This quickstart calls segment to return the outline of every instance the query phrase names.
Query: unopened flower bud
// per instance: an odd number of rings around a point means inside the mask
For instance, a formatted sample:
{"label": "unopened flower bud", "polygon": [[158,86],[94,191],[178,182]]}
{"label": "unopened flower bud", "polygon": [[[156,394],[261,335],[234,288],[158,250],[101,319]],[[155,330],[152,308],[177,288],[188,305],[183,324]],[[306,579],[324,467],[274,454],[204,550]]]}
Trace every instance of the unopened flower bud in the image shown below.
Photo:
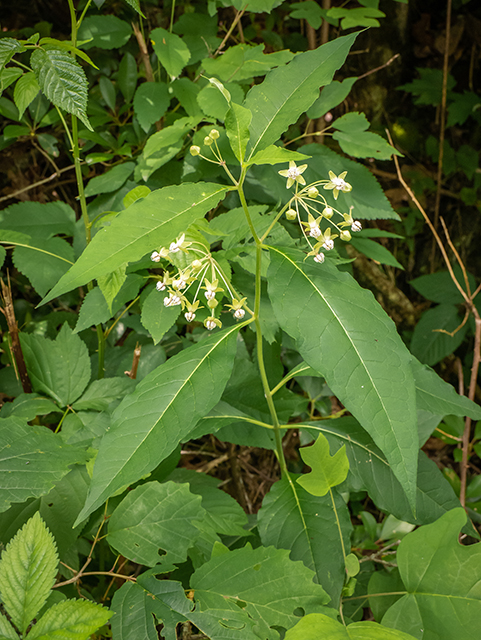
{"label": "unopened flower bud", "polygon": [[324,262],[325,258],[325,254],[321,252],[321,253],[316,254],[314,257],[314,261],[321,264]]}
{"label": "unopened flower bud", "polygon": [[220,135],[218,130],[214,129],[212,129],[209,135],[212,140],[216,140],[218,139]]}
{"label": "unopened flower bud", "polygon": [[183,315],[185,315],[185,320],[186,318],[187,322],[192,322],[195,318],[196,314],[192,312],[187,312]]}
{"label": "unopened flower bud", "polygon": [[199,146],[194,145],[190,147],[190,154],[193,156],[197,156],[200,154],[201,150]]}
{"label": "unopened flower bud", "polygon": [[351,235],[349,231],[347,230],[342,230],[340,234],[340,239],[346,242],[348,242],[350,239],[351,241]]}
{"label": "unopened flower bud", "polygon": [[209,146],[213,144],[213,138],[209,137],[211,136],[206,136],[204,139],[204,145]]}
{"label": "unopened flower bud", "polygon": [[196,259],[191,263],[191,267],[195,270],[197,271],[198,270],[202,267],[202,263],[201,261]]}
{"label": "unopened flower bud", "polygon": [[151,260],[155,262],[159,262],[161,258],[159,252],[155,251],[151,254]]}
{"label": "unopened flower bud", "polygon": [[323,216],[328,219],[332,218],[333,214],[333,210],[332,208],[327,206],[328,207],[325,207],[322,213]]}
{"label": "unopened flower bud", "polygon": [[316,198],[319,194],[319,192],[317,188],[315,187],[310,187],[307,193],[310,198]]}
{"label": "unopened flower bud", "polygon": [[210,309],[214,309],[216,308],[218,304],[218,300],[217,300],[214,298],[208,300],[207,304]]}
{"label": "unopened flower bud", "polygon": [[362,226],[360,222],[355,220],[351,226],[351,230],[354,232],[357,232],[362,230]]}
{"label": "unopened flower bud", "polygon": [[245,317],[245,310],[241,308],[242,309],[238,309],[233,313],[235,319],[239,320]]}
{"label": "unopened flower bud", "polygon": [[156,287],[157,291],[161,291],[165,290],[166,286],[164,282],[160,281],[159,280],[156,284]]}
{"label": "unopened flower bud", "polygon": [[297,217],[297,212],[293,209],[288,209],[285,214],[287,219],[293,221],[291,220],[295,220]]}

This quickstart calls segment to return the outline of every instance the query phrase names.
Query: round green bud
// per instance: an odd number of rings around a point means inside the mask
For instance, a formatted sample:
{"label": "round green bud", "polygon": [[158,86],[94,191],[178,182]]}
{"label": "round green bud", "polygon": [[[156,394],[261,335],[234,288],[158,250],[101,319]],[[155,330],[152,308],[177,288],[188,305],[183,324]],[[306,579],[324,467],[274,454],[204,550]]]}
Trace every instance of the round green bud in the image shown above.
{"label": "round green bud", "polygon": [[308,193],[308,197],[313,198],[317,198],[317,197],[319,194],[319,192],[317,188],[315,187],[310,187],[308,190],[307,195]]}
{"label": "round green bud", "polygon": [[297,217],[297,213],[296,211],[292,209],[288,209],[285,214],[287,219],[293,221],[291,220],[295,220]]}
{"label": "round green bud", "polygon": [[340,239],[346,242],[348,242],[350,239],[351,241],[351,235],[349,231],[345,230],[342,230],[340,234]]}
{"label": "round green bud", "polygon": [[204,139],[204,145],[209,146],[213,144],[213,138],[209,137],[211,136],[206,136]]}
{"label": "round green bud", "polygon": [[193,156],[197,156],[199,155],[201,150],[199,146],[194,145],[190,147],[190,154]]}
{"label": "round green bud", "polygon": [[191,263],[191,267],[195,270],[197,271],[198,270],[202,267],[202,263],[201,261],[196,259]]}
{"label": "round green bud", "polygon": [[207,304],[210,309],[214,309],[216,308],[218,304],[218,300],[217,300],[214,298],[208,300]]}
{"label": "round green bud", "polygon": [[218,139],[220,135],[218,130],[214,129],[213,128],[210,132],[209,136],[214,140],[216,140]]}
{"label": "round green bud", "polygon": [[327,206],[328,207],[325,207],[322,213],[323,216],[328,219],[332,218],[333,214],[333,210],[332,208]]}

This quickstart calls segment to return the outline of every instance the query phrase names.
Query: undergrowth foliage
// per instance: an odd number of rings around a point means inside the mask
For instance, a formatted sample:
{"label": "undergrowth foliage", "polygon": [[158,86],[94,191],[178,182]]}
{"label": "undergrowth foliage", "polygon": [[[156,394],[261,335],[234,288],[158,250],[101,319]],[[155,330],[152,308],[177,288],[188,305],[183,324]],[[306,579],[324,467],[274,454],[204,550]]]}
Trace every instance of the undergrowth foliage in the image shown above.
{"label": "undergrowth foliage", "polygon": [[[54,167],[63,135],[76,174],[80,220],[67,202],[25,202],[8,206],[0,215],[0,259],[25,277],[36,296],[38,320],[34,330],[18,332],[9,282],[3,284],[6,366],[0,373],[8,401],[0,409],[0,537],[5,546],[0,563],[0,639],[91,638],[148,640],[205,637],[214,640],[298,640],[306,638],[440,639],[475,638],[481,633],[481,550],[457,543],[460,531],[479,538],[447,479],[420,448],[444,418],[481,420],[481,407],[457,392],[410,352],[394,324],[370,291],[362,288],[351,274],[350,244],[386,265],[398,263],[388,251],[370,239],[384,234],[369,228],[369,220],[399,220],[370,171],[350,157],[388,159],[400,153],[370,127],[363,113],[348,113],[331,123],[340,153],[317,143],[290,149],[285,136],[310,109],[319,119],[345,99],[349,89],[332,80],[357,40],[357,30],[306,52],[264,51],[264,46],[242,42],[229,47],[218,36],[217,3],[187,7],[147,33],[134,22],[144,17],[138,0],[127,0],[122,18],[102,12],[102,2],[68,3],[73,25],[69,41],[36,32],[20,39],[9,33],[0,39],[1,114],[18,123],[5,126],[2,143],[28,134]],[[215,435],[221,442],[273,450],[280,472],[257,513],[249,516],[212,476],[179,465],[184,444]],[[291,6],[290,19],[334,21],[344,29],[376,25],[383,14],[375,1],[322,13],[317,3],[306,2]],[[285,434],[299,434],[301,465],[285,459]],[[254,0],[247,11],[268,13],[281,2]],[[360,503],[369,499],[385,516],[381,525]],[[246,8],[235,1],[235,27]],[[363,621],[363,607],[370,606],[373,618]],[[112,50],[120,50],[119,62],[109,63]]]}

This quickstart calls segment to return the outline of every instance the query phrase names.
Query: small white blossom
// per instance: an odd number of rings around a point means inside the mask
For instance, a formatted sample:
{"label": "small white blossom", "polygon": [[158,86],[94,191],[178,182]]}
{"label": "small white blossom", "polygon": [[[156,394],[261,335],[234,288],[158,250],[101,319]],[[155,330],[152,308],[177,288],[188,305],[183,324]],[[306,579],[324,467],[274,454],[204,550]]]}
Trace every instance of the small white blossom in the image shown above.
{"label": "small white blossom", "polygon": [[160,281],[159,280],[156,284],[156,287],[157,291],[162,291],[166,289],[166,285],[164,282]]}
{"label": "small white blossom", "polygon": [[322,246],[325,249],[328,251],[333,249],[334,247],[334,243],[332,239],[330,238],[326,238]]}
{"label": "small white blossom", "polygon": [[344,180],[345,176],[347,175],[347,171],[343,172],[337,177],[332,171],[329,171],[329,176],[330,180],[325,184],[323,188],[327,190],[333,190],[333,195],[336,200],[340,191],[344,192],[348,192],[352,190],[352,186]]}
{"label": "small white blossom", "polygon": [[187,322],[191,322],[195,319],[196,315],[196,314],[190,311],[184,314],[187,321]]}
{"label": "small white blossom", "polygon": [[237,320],[244,318],[245,314],[245,310],[241,308],[235,311],[233,315]]}
{"label": "small white blossom", "polygon": [[357,232],[362,230],[362,226],[360,222],[358,221],[353,221],[352,226],[351,224],[351,229],[353,232]]}
{"label": "small white blossom", "polygon": [[151,255],[151,260],[155,262],[159,262],[161,258],[161,256],[158,251],[154,251]]}
{"label": "small white blossom", "polygon": [[205,324],[205,325],[208,330],[212,330],[216,327],[216,323],[212,320],[207,320]]}
{"label": "small white blossom", "polygon": [[178,278],[180,279],[174,279],[172,283],[173,288],[178,290],[182,290],[183,289],[187,286],[187,281],[182,278]]}
{"label": "small white blossom", "polygon": [[317,254],[313,257],[314,261],[321,264],[324,262],[325,258],[325,254],[321,252]]}
{"label": "small white blossom", "polygon": [[304,172],[308,165],[306,164],[297,167],[295,161],[289,161],[289,169],[286,170],[282,170],[278,172],[281,176],[287,178],[287,188],[289,188],[296,182],[304,186],[306,183],[305,179],[300,175]]}
{"label": "small white blossom", "polygon": [[181,299],[179,296],[172,294],[168,295],[170,296],[164,298],[164,306],[168,307],[172,306],[176,306],[181,304]]}
{"label": "small white blossom", "polygon": [[317,238],[320,237],[321,233],[321,231],[317,224],[314,226],[310,226],[310,230],[309,235],[311,237]]}
{"label": "small white blossom", "polygon": [[207,290],[204,294],[207,300],[211,300],[215,298],[215,292],[211,290]]}

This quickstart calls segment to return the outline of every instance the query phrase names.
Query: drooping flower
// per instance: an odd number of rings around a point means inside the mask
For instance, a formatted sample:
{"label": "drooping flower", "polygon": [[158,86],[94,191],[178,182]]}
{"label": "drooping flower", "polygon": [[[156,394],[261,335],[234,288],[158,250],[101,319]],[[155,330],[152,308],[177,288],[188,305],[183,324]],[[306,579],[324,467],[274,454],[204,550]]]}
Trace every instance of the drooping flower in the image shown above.
{"label": "drooping flower", "polygon": [[362,226],[360,222],[358,221],[353,221],[352,226],[351,224],[351,229],[353,232],[357,232],[362,230]]}
{"label": "drooping flower", "polygon": [[211,283],[206,279],[203,281],[205,282],[205,286],[204,288],[206,289],[205,294],[204,294],[207,299],[207,300],[211,300],[215,298],[215,294],[218,292],[222,292],[223,290],[222,288],[218,287],[218,279],[214,279]]}
{"label": "drooping flower", "polygon": [[220,320],[212,316],[209,316],[204,322],[204,326],[209,330],[213,330],[216,326],[220,328],[222,327],[222,324]]}
{"label": "drooping flower", "polygon": [[185,239],[185,233],[184,233],[180,236],[179,236],[175,242],[171,242],[169,246],[169,252],[172,253],[176,253],[179,251],[183,251],[193,243],[191,242],[186,242]]}
{"label": "drooping flower", "polygon": [[283,177],[287,178],[287,183],[286,187],[289,188],[296,182],[303,186],[307,183],[301,174],[304,172],[308,165],[306,164],[297,167],[295,161],[289,161],[289,169],[279,171],[278,173]]}
{"label": "drooping flower", "polygon": [[238,320],[244,318],[245,314],[245,310],[242,308],[248,298],[245,297],[239,300],[234,298],[233,297],[232,304],[226,306],[231,309],[234,313],[233,312],[234,317]]}
{"label": "drooping flower", "polygon": [[337,176],[331,171],[329,171],[329,176],[330,180],[322,187],[326,190],[333,190],[333,197],[337,200],[340,191],[344,192],[348,192],[352,190],[352,186],[344,180],[345,176],[347,175],[347,171],[343,172]]}
{"label": "drooping flower", "polygon": [[314,261],[321,264],[325,261],[325,254],[321,252],[320,252],[315,255],[314,256]]}

